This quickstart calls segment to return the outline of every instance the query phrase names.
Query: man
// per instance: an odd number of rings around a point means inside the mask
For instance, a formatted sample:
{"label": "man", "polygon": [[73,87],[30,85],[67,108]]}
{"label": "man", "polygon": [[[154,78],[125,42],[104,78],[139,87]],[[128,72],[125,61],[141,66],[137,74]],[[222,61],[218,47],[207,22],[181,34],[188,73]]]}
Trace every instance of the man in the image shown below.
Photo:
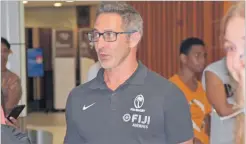
{"label": "man", "polygon": [[[191,37],[193,38],[188,38],[182,42],[181,46],[180,47],[180,57],[181,67],[179,73],[171,77],[170,80],[172,82],[176,85],[182,90],[185,95],[186,98],[190,105],[190,109],[191,113],[193,126],[195,137],[194,142],[195,140],[195,143],[209,144],[209,140],[208,136],[205,132],[204,121],[208,119],[209,117],[209,113],[211,112],[211,108],[206,97],[205,92],[203,89],[202,85],[197,79],[197,75],[201,73],[202,73],[203,70],[205,65],[206,54],[204,46],[205,46],[204,42],[197,38],[195,38]],[[208,129],[209,125],[208,122],[205,124]]]}
{"label": "man", "polygon": [[1,105],[0,109],[1,115],[1,141],[2,143],[15,144],[30,144],[30,141],[27,135],[19,130],[18,128],[18,124],[17,120],[12,117],[10,118],[10,122],[6,117],[12,109],[14,107],[17,105],[20,99],[21,95],[21,86],[20,81],[17,75],[13,73],[6,68],[6,64],[8,60],[8,57],[11,52],[9,43],[5,38],[1,38],[1,73],[2,77],[1,98]]}
{"label": "man", "polygon": [[89,68],[87,78],[87,82],[91,81],[93,79],[97,76],[97,74],[101,67],[100,64],[100,62],[98,61],[95,63]]}
{"label": "man", "polygon": [[142,63],[137,61],[136,54],[137,50],[137,46],[143,34],[143,21],[139,13],[129,5],[124,2],[104,2],[99,6],[93,31],[88,34],[89,40],[95,43],[95,46],[101,67],[96,78],[72,90],[68,98],[66,109],[67,130],[64,142],[66,144],[152,144],[192,144],[193,135],[192,124],[190,117],[189,106],[181,91],[175,86],[159,75],[146,68]]}
{"label": "man", "polygon": [[1,80],[2,84],[1,87],[3,94],[4,98],[5,110],[7,116],[11,110],[17,105],[21,97],[22,92],[21,91],[21,83],[19,77],[15,74],[9,70],[8,70],[6,66],[8,59],[8,57],[11,52],[10,45],[8,41],[4,38],[1,38]]}

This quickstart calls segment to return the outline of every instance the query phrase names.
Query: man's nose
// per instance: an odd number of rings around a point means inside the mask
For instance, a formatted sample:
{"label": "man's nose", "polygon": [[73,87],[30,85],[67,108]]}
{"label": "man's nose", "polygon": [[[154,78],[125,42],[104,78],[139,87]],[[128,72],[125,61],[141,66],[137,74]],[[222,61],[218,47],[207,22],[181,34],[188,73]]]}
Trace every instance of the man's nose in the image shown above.
{"label": "man's nose", "polygon": [[98,50],[104,47],[105,47],[106,42],[105,41],[103,37],[104,36],[100,36],[97,42],[96,43],[96,49]]}

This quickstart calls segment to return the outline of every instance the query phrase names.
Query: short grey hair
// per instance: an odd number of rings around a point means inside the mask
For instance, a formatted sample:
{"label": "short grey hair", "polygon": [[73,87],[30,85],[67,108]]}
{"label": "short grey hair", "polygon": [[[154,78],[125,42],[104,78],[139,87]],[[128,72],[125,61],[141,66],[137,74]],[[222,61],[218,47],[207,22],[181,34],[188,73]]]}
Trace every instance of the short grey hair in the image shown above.
{"label": "short grey hair", "polygon": [[97,11],[96,16],[97,18],[100,14],[107,13],[115,13],[120,15],[122,19],[122,28],[126,31],[135,31],[139,32],[142,37],[143,33],[143,20],[140,14],[131,6],[125,2],[119,1],[118,2],[112,1],[108,1],[106,2],[101,2]]}

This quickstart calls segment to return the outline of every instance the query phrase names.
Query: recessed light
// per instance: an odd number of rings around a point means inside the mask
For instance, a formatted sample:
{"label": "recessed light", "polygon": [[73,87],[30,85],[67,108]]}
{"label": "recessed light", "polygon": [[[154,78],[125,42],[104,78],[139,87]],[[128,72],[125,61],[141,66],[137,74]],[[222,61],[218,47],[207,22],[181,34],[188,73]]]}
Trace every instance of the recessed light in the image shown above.
{"label": "recessed light", "polygon": [[57,7],[61,7],[62,5],[62,3],[54,3],[54,6]]}
{"label": "recessed light", "polygon": [[65,1],[68,2],[74,2],[74,0],[69,0],[71,1]]}
{"label": "recessed light", "polygon": [[23,1],[23,4],[27,4],[29,2],[27,1]]}

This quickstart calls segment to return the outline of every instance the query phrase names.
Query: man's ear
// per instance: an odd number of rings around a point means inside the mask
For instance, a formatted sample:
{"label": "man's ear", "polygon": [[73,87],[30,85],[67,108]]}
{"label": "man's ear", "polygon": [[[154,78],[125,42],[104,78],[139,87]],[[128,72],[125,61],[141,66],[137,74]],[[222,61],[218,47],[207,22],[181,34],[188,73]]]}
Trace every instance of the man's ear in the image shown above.
{"label": "man's ear", "polygon": [[130,35],[130,41],[129,45],[131,48],[136,47],[139,42],[140,42],[141,36],[139,32],[136,32]]}
{"label": "man's ear", "polygon": [[180,59],[181,63],[185,63],[183,64],[187,63],[187,56],[184,54],[180,54]]}

